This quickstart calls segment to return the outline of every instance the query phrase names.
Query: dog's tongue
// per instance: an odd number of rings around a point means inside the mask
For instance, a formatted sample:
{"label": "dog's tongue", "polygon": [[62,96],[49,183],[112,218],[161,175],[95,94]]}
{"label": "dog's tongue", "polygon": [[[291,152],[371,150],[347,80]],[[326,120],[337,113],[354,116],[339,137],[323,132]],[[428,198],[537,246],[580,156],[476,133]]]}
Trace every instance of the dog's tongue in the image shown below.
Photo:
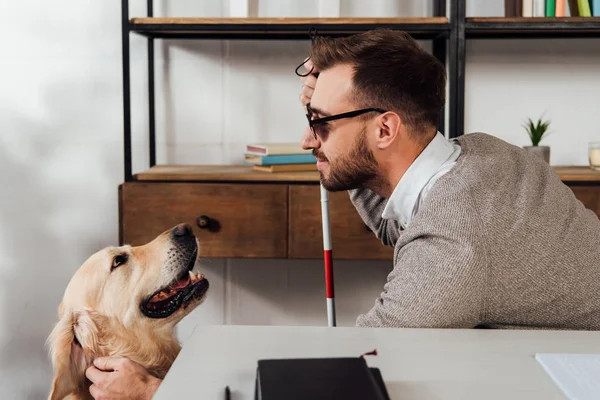
{"label": "dog's tongue", "polygon": [[174,289],[181,289],[185,287],[189,284],[190,281],[190,277],[189,276],[185,279],[178,280],[176,284],[171,287]]}

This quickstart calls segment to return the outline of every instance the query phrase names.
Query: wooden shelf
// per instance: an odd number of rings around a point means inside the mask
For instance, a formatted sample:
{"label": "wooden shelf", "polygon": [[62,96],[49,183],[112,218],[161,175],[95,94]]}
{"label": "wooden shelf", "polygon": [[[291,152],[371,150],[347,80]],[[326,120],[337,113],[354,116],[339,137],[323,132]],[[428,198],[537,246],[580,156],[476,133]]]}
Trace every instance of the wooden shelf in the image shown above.
{"label": "wooden shelf", "polygon": [[581,166],[558,166],[553,168],[561,179],[566,182],[581,182],[596,183],[600,184],[600,171],[595,170],[589,167]]}
{"label": "wooden shelf", "polygon": [[318,183],[319,179],[319,173],[314,171],[302,172],[282,172],[274,173],[258,171],[254,171],[250,165],[162,165],[153,167],[146,171],[134,175],[133,179],[137,181],[166,181],[179,182],[183,181],[206,182],[312,182]]}
{"label": "wooden shelf", "polygon": [[600,17],[523,17],[515,18],[493,17],[474,17],[465,19],[465,37],[470,38],[581,38],[600,37]]}
{"label": "wooden shelf", "polygon": [[178,39],[188,38],[205,39],[271,39],[308,40],[310,31],[316,29],[318,35],[335,36],[344,36],[378,28],[387,28],[404,30],[417,39],[423,39],[441,37],[447,37],[450,30],[449,18],[443,17],[419,18],[188,18],[158,18],[131,18],[129,26],[129,30],[145,36],[155,38]]}
{"label": "wooden shelf", "polygon": [[[134,175],[134,180],[148,182],[154,181],[173,182],[284,182],[308,182],[319,183],[319,173],[314,171],[308,172],[291,172],[273,173],[254,171],[250,165],[243,165],[162,165]],[[562,181],[575,182],[600,183],[600,172],[584,166],[555,166],[554,169]]]}

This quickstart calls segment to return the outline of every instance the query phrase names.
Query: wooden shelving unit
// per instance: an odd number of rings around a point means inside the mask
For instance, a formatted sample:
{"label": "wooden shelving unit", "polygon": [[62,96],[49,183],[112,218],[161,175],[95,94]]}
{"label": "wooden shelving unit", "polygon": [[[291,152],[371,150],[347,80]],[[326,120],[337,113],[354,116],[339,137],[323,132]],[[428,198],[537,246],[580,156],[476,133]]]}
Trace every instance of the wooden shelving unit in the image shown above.
{"label": "wooden shelving unit", "polygon": [[[433,16],[425,18],[236,18],[154,17],[153,0],[147,0],[147,16],[129,17],[129,0],[122,0],[123,95],[124,109],[124,182],[119,188],[119,222],[120,242],[143,243],[174,224],[185,221],[195,225],[196,232],[203,243],[206,257],[322,258],[322,234],[319,223],[319,176],[317,172],[270,173],[253,171],[249,165],[157,165],[155,138],[154,41],[158,39],[298,40],[309,41],[313,35],[339,37],[379,28],[399,29],[407,32],[417,39],[431,40],[434,56],[447,66],[448,92],[447,108],[448,126],[441,120],[440,131],[452,138],[464,135],[464,104],[466,44],[468,40],[497,39],[600,38],[600,17],[528,18],[466,18],[466,0],[432,0]],[[149,169],[134,174],[132,170],[130,70],[130,37],[133,33],[147,38],[148,71]],[[392,259],[392,254],[367,230],[345,192],[330,193],[333,247],[337,249],[336,257],[351,259]],[[586,206],[600,215],[600,172],[584,167],[559,166],[554,168],[559,177],[572,188],[574,193]]]}

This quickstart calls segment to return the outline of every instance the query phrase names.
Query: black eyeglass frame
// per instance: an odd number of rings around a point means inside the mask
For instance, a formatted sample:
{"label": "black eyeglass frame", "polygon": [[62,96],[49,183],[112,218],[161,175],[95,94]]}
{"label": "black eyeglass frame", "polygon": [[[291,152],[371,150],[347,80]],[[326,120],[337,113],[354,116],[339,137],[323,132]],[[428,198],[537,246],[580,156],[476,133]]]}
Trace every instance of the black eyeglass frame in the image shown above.
{"label": "black eyeglass frame", "polygon": [[317,125],[324,124],[330,121],[347,118],[351,118],[370,112],[375,112],[384,113],[388,111],[380,108],[367,108],[343,113],[315,119],[311,119],[313,114],[309,104],[306,105],[307,112],[306,116],[308,120],[309,126],[312,132],[315,139],[317,139],[317,135],[314,126]]}

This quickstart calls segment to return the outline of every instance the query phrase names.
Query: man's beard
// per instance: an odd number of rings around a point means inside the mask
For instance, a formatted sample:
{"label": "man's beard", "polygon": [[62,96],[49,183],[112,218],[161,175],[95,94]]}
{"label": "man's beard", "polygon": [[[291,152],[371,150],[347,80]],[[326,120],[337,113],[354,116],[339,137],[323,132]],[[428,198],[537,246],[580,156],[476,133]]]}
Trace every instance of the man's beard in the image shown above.
{"label": "man's beard", "polygon": [[[378,186],[379,178],[377,171],[377,163],[371,150],[368,148],[366,140],[366,129],[363,129],[352,146],[352,149],[348,155],[337,159],[333,163],[329,161],[329,175],[326,179],[321,171],[319,171],[321,183],[325,189],[332,192],[339,191],[344,191],[361,188],[369,188]],[[325,159],[324,155],[314,150],[313,153],[318,158]]]}

